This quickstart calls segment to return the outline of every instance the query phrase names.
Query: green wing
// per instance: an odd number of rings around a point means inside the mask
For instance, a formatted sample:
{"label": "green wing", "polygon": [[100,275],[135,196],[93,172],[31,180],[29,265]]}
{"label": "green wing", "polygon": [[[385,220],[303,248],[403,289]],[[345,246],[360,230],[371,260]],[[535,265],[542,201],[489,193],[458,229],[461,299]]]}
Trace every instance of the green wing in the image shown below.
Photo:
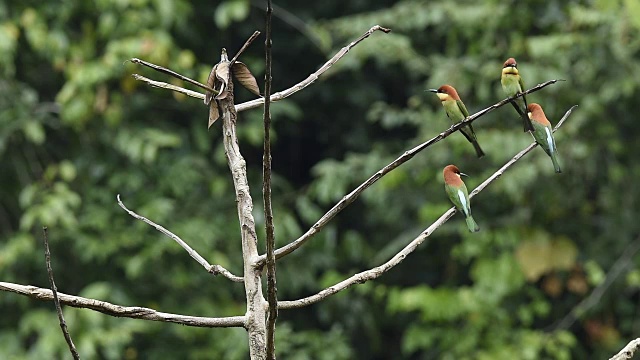
{"label": "green wing", "polygon": [[[523,76],[519,76],[519,85],[521,90],[519,91],[524,92],[525,90],[524,83],[522,77]],[[527,101],[525,95],[524,96],[523,94],[522,99],[524,103],[524,110],[525,116],[527,113],[527,108],[528,106]]]}
{"label": "green wing", "polygon": [[520,90],[522,93],[525,89],[524,84],[522,77],[523,76],[518,76],[518,80],[520,88]]}
{"label": "green wing", "polygon": [[458,107],[466,119],[469,115],[469,114],[464,104],[461,100],[457,100],[456,102]]}

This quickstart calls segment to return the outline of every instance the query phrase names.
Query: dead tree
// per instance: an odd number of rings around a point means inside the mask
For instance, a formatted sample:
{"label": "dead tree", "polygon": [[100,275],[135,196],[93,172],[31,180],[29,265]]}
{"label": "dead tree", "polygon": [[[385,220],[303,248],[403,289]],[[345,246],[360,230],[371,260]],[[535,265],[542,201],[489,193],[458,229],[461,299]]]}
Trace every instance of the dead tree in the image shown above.
{"label": "dead tree", "polygon": [[[51,301],[57,298],[60,304],[97,311],[113,316],[177,323],[188,326],[205,327],[243,327],[247,332],[251,359],[275,359],[275,345],[273,339],[277,311],[298,308],[313,304],[354,285],[375,279],[399,264],[456,212],[455,207],[448,210],[385,263],[358,273],[310,296],[294,300],[276,300],[275,263],[302,246],[344,209],[356,200],[361,193],[384,176],[409,160],[423,150],[444,139],[465,125],[508,103],[522,94],[507,98],[476,113],[445,130],[435,137],[404,152],[393,161],[372,175],[338,202],[302,235],[280,248],[274,249],[272,215],[270,211],[271,196],[270,191],[271,162],[269,131],[270,123],[269,104],[290,96],[312,84],[355,46],[378,31],[387,33],[391,30],[375,25],[361,36],[341,49],[315,72],[302,81],[287,89],[271,94],[270,56],[270,26],[268,21],[265,46],[267,63],[263,96],[241,104],[234,104],[234,80],[254,93],[259,94],[257,82],[247,67],[237,59],[241,53],[260,33],[255,33],[236,54],[232,59],[228,58],[226,50],[222,49],[220,62],[214,66],[206,85],[189,79],[168,69],[134,58],[131,62],[147,66],[191,83],[203,89],[205,93],[197,92],[134,74],[135,78],[152,86],[179,92],[205,101],[210,108],[208,123],[209,127],[221,118],[224,148],[234,186],[239,221],[243,259],[243,275],[236,275],[219,265],[211,264],[184,240],[164,227],[127,208],[118,195],[117,202],[129,215],[150,225],[173,240],[187,251],[189,255],[213,275],[220,275],[232,281],[244,284],[246,299],[246,313],[235,316],[211,318],[165,313],[142,307],[125,307],[98,300],[79,297],[32,286],[0,282],[0,290],[13,292],[40,300]],[[253,214],[254,201],[251,197],[248,185],[246,163],[241,153],[236,132],[238,112],[264,105],[265,134],[263,164],[263,190],[267,223],[267,252],[261,255],[259,251]],[[471,198],[501,176],[515,163],[538,145],[534,142],[517,154],[471,192]],[[524,94],[539,90],[559,80],[550,80],[527,90]],[[262,292],[262,278],[267,273],[267,300]],[[573,111],[573,106],[565,114],[554,130],[560,127]],[[268,5],[267,14],[269,20],[270,10]]]}

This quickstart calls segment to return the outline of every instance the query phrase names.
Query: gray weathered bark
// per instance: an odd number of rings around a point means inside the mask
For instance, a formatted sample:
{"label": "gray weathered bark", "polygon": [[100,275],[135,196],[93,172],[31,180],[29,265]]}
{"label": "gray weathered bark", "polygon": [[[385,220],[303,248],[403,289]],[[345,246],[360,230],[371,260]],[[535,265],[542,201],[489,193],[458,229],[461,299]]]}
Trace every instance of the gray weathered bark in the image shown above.
{"label": "gray weathered bark", "polygon": [[238,214],[241,230],[241,236],[244,267],[244,280],[247,305],[246,322],[245,326],[248,332],[250,356],[252,360],[261,360],[266,358],[266,302],[262,293],[260,270],[253,266],[258,255],[257,244],[257,238],[254,219],[252,214],[253,204],[249,188],[246,171],[246,162],[239,150],[236,129],[237,114],[235,108],[233,90],[233,82],[230,78],[227,89],[228,94],[224,99],[219,100],[223,113],[223,139],[225,152],[233,180],[236,196]]}

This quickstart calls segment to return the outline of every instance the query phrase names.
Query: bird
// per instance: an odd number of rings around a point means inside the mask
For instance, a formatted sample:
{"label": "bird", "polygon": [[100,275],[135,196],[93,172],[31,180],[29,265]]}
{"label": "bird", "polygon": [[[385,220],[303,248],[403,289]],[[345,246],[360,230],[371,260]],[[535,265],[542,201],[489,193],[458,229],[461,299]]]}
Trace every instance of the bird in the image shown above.
{"label": "bird", "polygon": [[552,127],[541,106],[536,103],[530,103],[527,108],[528,112],[528,117],[530,118],[534,128],[532,134],[536,142],[538,143],[551,159],[556,173],[562,173],[557,158],[557,149],[553,135]]}
{"label": "bird", "polygon": [[[449,85],[443,85],[437,89],[429,89],[428,91],[435,93],[441,101],[447,115],[454,123],[460,122],[469,116],[469,114],[464,104],[461,100],[455,88]],[[460,127],[460,131],[474,147],[478,158],[482,157],[485,155],[478,142],[474,131],[471,124]]]}
{"label": "bird", "polygon": [[[525,90],[523,80],[519,73],[516,60],[514,58],[510,58],[505,61],[502,69],[501,82],[502,87],[506,95],[510,97],[522,92]],[[524,131],[535,131],[527,115],[527,102],[525,96],[523,95],[517,98],[513,101],[511,103],[523,120]]]}
{"label": "bird", "polygon": [[453,165],[447,165],[443,170],[443,176],[445,184],[445,190],[450,200],[460,212],[462,212],[465,217],[467,226],[470,232],[475,232],[479,231],[479,227],[472,216],[471,213],[470,201],[467,189],[460,176],[468,176],[459,170],[457,166]]}

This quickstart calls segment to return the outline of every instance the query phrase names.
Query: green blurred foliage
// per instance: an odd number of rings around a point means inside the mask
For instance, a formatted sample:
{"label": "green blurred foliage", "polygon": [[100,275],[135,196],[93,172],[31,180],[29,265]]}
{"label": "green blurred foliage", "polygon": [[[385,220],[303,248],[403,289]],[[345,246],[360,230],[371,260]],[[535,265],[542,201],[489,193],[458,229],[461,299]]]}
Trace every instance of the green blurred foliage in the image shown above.
{"label": "green blurred foliage", "polygon": [[[473,200],[473,210],[482,232],[470,235],[457,214],[397,267],[375,281],[362,284],[306,309],[280,311],[277,344],[280,357],[290,359],[563,359],[608,357],[640,331],[639,308],[640,268],[636,259],[593,306],[564,328],[558,323],[600,283],[628,244],[637,238],[640,189],[632,184],[640,171],[635,155],[640,152],[640,131],[635,110],[640,93],[640,7],[633,0],[553,1],[348,1],[320,2],[277,1],[274,23],[274,90],[285,89],[308,76],[339,49],[377,23],[394,30],[389,34],[376,33],[356,47],[312,86],[273,106],[274,208],[277,244],[283,245],[299,236],[339,199],[395,157],[451,126],[435,95],[423,91],[446,83],[454,85],[472,113],[504,98],[499,82],[501,65],[507,57],[515,57],[527,86],[558,78],[567,80],[530,95],[529,102],[540,102],[554,125],[571,105],[580,105],[556,136],[563,173],[557,176],[542,149],[536,149]],[[233,187],[225,160],[219,124],[206,131],[207,109],[200,101],[138,83],[129,76],[133,72],[185,87],[183,83],[125,61],[137,56],[203,82],[223,46],[233,54],[253,31],[264,27],[264,3],[245,0],[203,1],[121,0],[36,2],[11,0],[0,7],[0,280],[48,287],[41,242],[41,226],[48,226],[58,290],[124,305],[199,316],[231,316],[245,313],[242,285],[208,275],[178,245],[122,211],[115,202],[118,193],[127,206],[178,234],[212,263],[219,263],[239,275],[242,263]],[[386,261],[450,207],[442,186],[441,169],[452,162],[471,175],[466,184],[472,189],[531,141],[510,107],[502,107],[473,124],[487,156],[478,160],[464,137],[454,133],[377,182],[304,247],[278,263],[279,298],[288,300],[310,295],[351,275]],[[246,334],[243,329],[204,329],[111,317],[83,309],[65,308],[66,321],[83,358],[101,359],[247,358]],[[68,355],[52,305],[5,292],[0,295],[0,357],[13,359],[63,358]],[[264,238],[261,192],[262,114],[258,109],[240,113],[238,134],[248,170],[260,239]],[[256,41],[242,57],[263,86],[262,41]],[[238,102],[253,98],[246,90],[236,86]]]}

